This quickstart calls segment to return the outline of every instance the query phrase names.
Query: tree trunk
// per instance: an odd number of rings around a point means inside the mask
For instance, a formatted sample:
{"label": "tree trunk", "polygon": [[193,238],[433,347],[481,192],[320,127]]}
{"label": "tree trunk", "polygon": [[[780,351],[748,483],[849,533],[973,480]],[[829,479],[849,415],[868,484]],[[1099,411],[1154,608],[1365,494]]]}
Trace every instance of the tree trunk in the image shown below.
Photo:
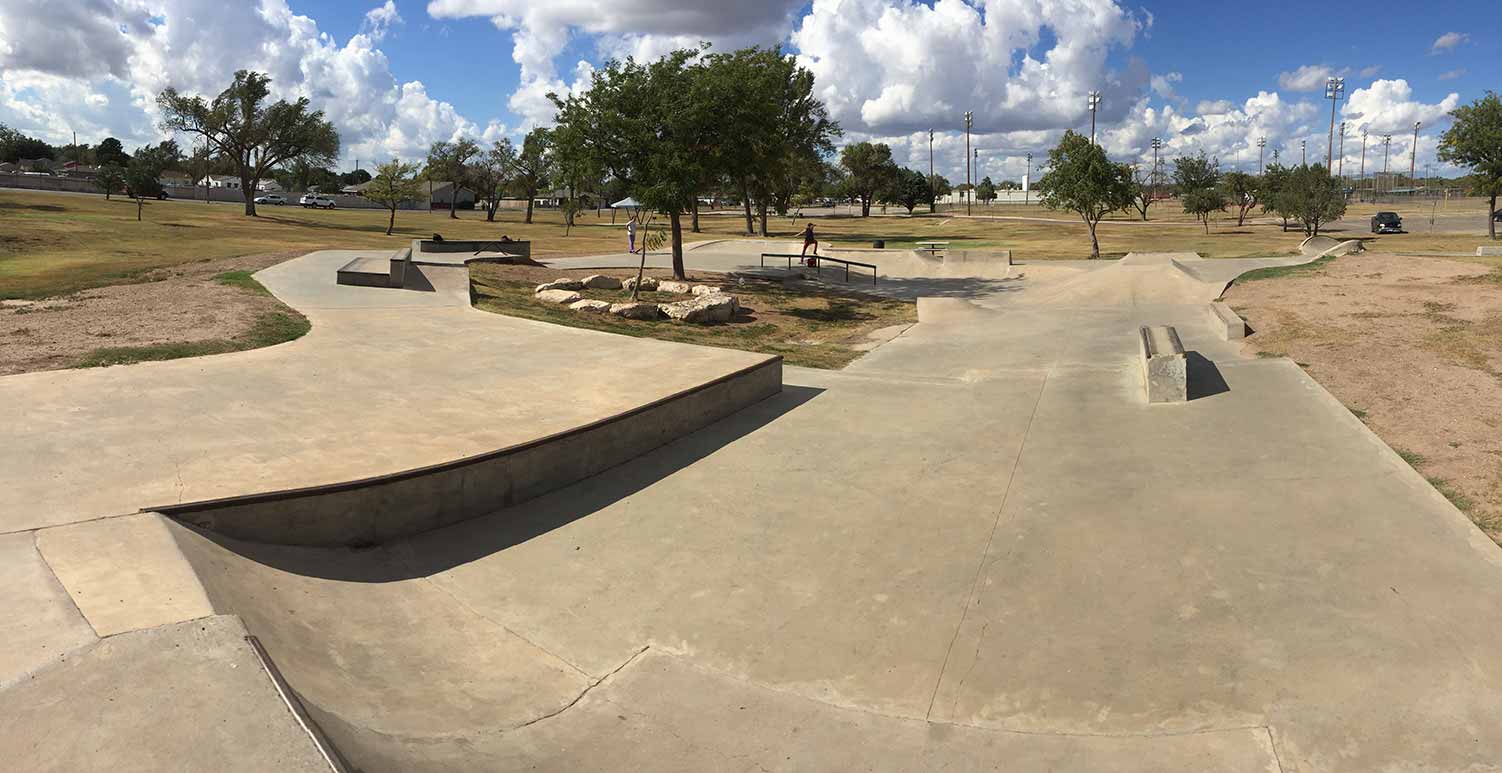
{"label": "tree trunk", "polygon": [[748,186],[743,181],[741,185],[741,190],[746,228],[746,235],[754,235],[754,229],[752,212]]}
{"label": "tree trunk", "polygon": [[487,210],[487,222],[494,222],[495,214],[500,200],[496,199],[488,202],[486,206]]}
{"label": "tree trunk", "polygon": [[[137,218],[138,222],[142,222],[142,215],[143,199],[138,195],[136,199],[138,208],[137,211]],[[254,214],[253,212],[250,214]]]}
{"label": "tree trunk", "polygon": [[253,217],[257,216],[256,206],[254,202],[254,191],[258,181],[242,175],[240,179],[242,183],[242,194],[244,201],[244,214]]}
{"label": "tree trunk", "polygon": [[1097,221],[1093,221],[1086,216],[1085,220],[1090,231],[1092,246],[1092,251],[1090,259],[1098,259],[1100,255],[1098,240],[1096,232]]}
{"label": "tree trunk", "polygon": [[870,198],[862,196],[861,199],[861,217],[869,217],[871,202]]}
{"label": "tree trunk", "polygon": [[536,189],[534,188],[527,188],[528,197],[527,206],[524,223],[528,224],[532,224],[533,220],[533,208],[535,199]]}
{"label": "tree trunk", "polygon": [[385,232],[388,237],[392,234],[394,227],[394,220],[396,212],[396,206],[394,203],[390,209],[388,227]]}
{"label": "tree trunk", "polygon": [[1497,240],[1496,224],[1497,195],[1492,195],[1489,200],[1489,235],[1492,240]]}
{"label": "tree trunk", "polygon": [[1204,228],[1205,234],[1209,236],[1208,214],[1201,217]]}
{"label": "tree trunk", "polygon": [[759,202],[758,209],[760,235],[764,238],[768,237],[768,206],[766,202]]}
{"label": "tree trunk", "polygon": [[691,213],[691,231],[694,233],[701,233],[699,214],[699,200],[695,197]]}
{"label": "tree trunk", "polygon": [[672,261],[674,278],[681,281],[686,279],[686,274],[684,266],[681,220],[681,213],[675,209],[670,214]]}

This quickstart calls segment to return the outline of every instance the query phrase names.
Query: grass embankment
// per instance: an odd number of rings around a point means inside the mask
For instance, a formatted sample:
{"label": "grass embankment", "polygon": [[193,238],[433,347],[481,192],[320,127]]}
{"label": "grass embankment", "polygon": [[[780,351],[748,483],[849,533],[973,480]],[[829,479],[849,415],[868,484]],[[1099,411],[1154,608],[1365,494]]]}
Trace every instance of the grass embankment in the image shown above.
{"label": "grass embankment", "polygon": [[[74,366],[81,368],[131,364],[140,362],[168,360],[217,354],[267,347],[294,340],[306,334],[311,328],[311,323],[302,315],[290,309],[263,312],[248,331],[232,338],[119,347],[105,347],[97,349],[81,358]],[[246,271],[233,271],[220,274],[213,279],[220,284],[237,288],[249,293],[270,297],[271,293]]]}
{"label": "grass embankment", "polygon": [[[480,265],[472,268],[476,307],[510,316],[625,335],[783,355],[788,365],[838,370],[863,354],[858,345],[869,342],[868,333],[882,328],[916,322],[915,304],[824,287],[806,288],[752,278],[699,273],[693,281],[725,286],[740,300],[741,312],[731,322],[707,324],[631,320],[606,314],[577,313],[562,305],[540,303],[533,298],[536,284],[562,276],[581,276],[589,272],[559,272],[515,266]],[[583,297],[614,302],[629,301],[629,293],[617,290],[584,290]],[[683,300],[686,296],[644,291],[639,298],[644,302],[663,303]],[[600,272],[625,278],[629,272]]]}

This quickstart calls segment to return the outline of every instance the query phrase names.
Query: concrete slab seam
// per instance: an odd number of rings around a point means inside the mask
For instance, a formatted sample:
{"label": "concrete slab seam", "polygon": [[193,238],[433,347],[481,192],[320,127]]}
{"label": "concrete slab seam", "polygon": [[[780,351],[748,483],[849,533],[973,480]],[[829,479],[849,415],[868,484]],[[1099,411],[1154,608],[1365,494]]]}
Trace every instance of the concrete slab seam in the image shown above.
{"label": "concrete slab seam", "polygon": [[67,597],[74,610],[79,616],[86,623],[97,640],[101,640],[106,637],[101,636],[91,620],[85,615],[70,591],[60,578],[42,550],[38,541],[38,537],[42,529],[37,529],[32,532],[32,545],[34,550],[52,578]]}
{"label": "concrete slab seam", "polygon": [[591,677],[592,675],[570,660],[552,651],[514,630],[510,627],[479,612],[450,591],[441,584],[433,581],[431,577],[426,576],[418,578],[426,584],[435,589],[454,602],[457,606],[475,617],[488,623],[500,629],[553,658],[565,664],[582,676]]}
{"label": "concrete slab seam", "polygon": [[289,686],[255,635],[245,635],[245,640],[252,650],[284,705],[296,720],[334,773],[348,773],[348,768],[336,752],[331,752],[332,746],[308,716],[299,699],[292,693]]}
{"label": "concrete slab seam", "polygon": [[1048,383],[1050,374],[1046,373],[1039,387],[1038,394],[1019,443],[1017,453],[1008,476],[1007,484],[986,544],[982,551],[962,613],[944,658],[924,719],[930,718],[950,660],[955,644],[967,618],[969,609],[974,603],[977,589],[986,565],[986,559],[990,552],[995,537],[1006,511],[1006,506],[1015,480],[1015,476],[1025,452],[1026,442]]}

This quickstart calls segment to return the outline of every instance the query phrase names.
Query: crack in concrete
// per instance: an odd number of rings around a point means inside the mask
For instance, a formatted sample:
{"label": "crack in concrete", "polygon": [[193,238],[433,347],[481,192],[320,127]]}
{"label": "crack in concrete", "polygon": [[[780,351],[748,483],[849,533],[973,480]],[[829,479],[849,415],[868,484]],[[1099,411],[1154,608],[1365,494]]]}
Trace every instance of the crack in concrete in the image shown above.
{"label": "crack in concrete", "polygon": [[1053,369],[1045,373],[1018,448],[996,516],[986,544],[982,551],[962,615],[945,655],[924,719],[930,719],[955,646],[971,609],[975,602],[980,581],[987,564],[986,560],[1003,519],[1016,475],[1025,452],[1026,444]]}
{"label": "crack in concrete", "polygon": [[1285,773],[1278,750],[1275,736],[1270,725],[1266,725],[1261,728],[1268,737],[1269,748],[1279,773]]}
{"label": "crack in concrete", "polygon": [[579,703],[587,695],[594,689],[633,663],[650,648],[651,644],[643,646],[614,669],[588,685],[571,701],[557,710],[532,719],[511,728],[513,730],[521,729],[560,715]]}

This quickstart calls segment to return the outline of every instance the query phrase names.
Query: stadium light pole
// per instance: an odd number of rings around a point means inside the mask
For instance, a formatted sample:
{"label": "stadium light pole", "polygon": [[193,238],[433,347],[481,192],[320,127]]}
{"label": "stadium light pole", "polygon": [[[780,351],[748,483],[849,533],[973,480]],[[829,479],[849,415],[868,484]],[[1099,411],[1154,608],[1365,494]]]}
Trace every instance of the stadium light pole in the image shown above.
{"label": "stadium light pole", "polygon": [[978,185],[980,174],[979,176],[978,159],[979,148],[975,148],[973,151],[972,162],[973,160],[972,167],[974,171],[974,176]]}
{"label": "stadium light pole", "polygon": [[1280,157],[1280,150],[1276,147],[1273,152],[1273,161],[1274,165],[1278,165]]}
{"label": "stadium light pole", "polygon": [[1263,136],[1258,138],[1257,145],[1259,148],[1259,176],[1265,173],[1265,155],[1266,137]]}
{"label": "stadium light pole", "polygon": [[1415,121],[1413,129],[1413,143],[1411,147],[1410,158],[1410,179],[1409,186],[1411,190],[1416,191],[1416,158],[1418,138],[1421,122]]}
{"label": "stadium light pole", "polygon": [[1091,141],[1093,145],[1096,140],[1096,113],[1101,102],[1101,93],[1098,91],[1090,91],[1088,95],[1088,105],[1091,115]]}
{"label": "stadium light pole", "polygon": [[1159,169],[1159,154],[1162,147],[1162,141],[1159,137],[1154,137],[1151,142],[1151,146],[1154,152],[1154,162],[1152,172],[1150,176],[1150,193],[1155,199],[1156,195],[1157,184]]}
{"label": "stadium light pole", "polygon": [[1301,166],[1307,166],[1307,139],[1301,139]]}
{"label": "stadium light pole", "polygon": [[1387,134],[1383,135],[1384,153],[1383,177],[1388,178],[1387,183],[1390,189],[1391,185],[1389,174],[1389,160],[1390,154],[1391,134]]}
{"label": "stadium light pole", "polygon": [[1333,169],[1334,139],[1334,129],[1337,103],[1343,95],[1345,86],[1343,77],[1327,77],[1325,97],[1331,101],[1331,112],[1329,138],[1327,149],[1327,173]]}
{"label": "stadium light pole", "polygon": [[966,212],[967,216],[971,215],[971,191],[970,168],[969,164],[970,156],[970,134],[973,123],[973,111],[966,111],[964,114],[964,119],[966,139]]}
{"label": "stadium light pole", "polygon": [[1361,158],[1359,176],[1359,183],[1364,186],[1365,168],[1365,160],[1368,137],[1368,131],[1363,128],[1362,135],[1362,143]]}
{"label": "stadium light pole", "polygon": [[[928,179],[931,197],[931,203],[936,204],[932,199],[936,199],[937,194],[935,189],[934,168],[934,155],[933,151],[934,129],[928,130],[928,146],[930,159],[930,173]],[[936,206],[931,207],[936,210]]]}
{"label": "stadium light pole", "polygon": [[1344,186],[1343,166],[1344,158],[1343,144],[1346,131],[1346,122],[1342,121],[1339,126],[1339,148],[1340,152],[1339,165],[1339,176]]}
{"label": "stadium light pole", "polygon": [[1032,153],[1026,153],[1026,162],[1027,166],[1024,189],[1025,198],[1024,202],[1026,206],[1030,203],[1031,171],[1031,165]]}

